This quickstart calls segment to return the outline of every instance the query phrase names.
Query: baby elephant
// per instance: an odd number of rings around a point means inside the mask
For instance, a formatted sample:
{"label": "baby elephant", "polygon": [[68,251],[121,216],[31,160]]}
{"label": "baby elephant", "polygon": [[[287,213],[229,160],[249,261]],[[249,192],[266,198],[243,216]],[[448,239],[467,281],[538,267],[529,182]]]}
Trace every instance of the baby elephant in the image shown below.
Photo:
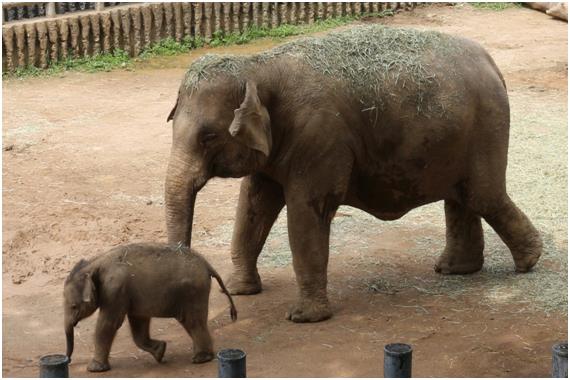
{"label": "baby elephant", "polygon": [[94,258],[88,261],[82,260],[75,265],[65,282],[64,290],[65,328],[67,343],[67,356],[71,359],[74,343],[74,328],[78,322],[100,309],[95,332],[95,354],[87,368],[90,372],[102,372],[110,369],[108,357],[115,334],[127,315],[135,343],[140,348],[152,354],[158,362],[162,361],[166,346],[166,342],[151,339],[149,335],[150,318],[155,317],[163,318],[174,317],[181,323],[193,340],[194,346],[193,363],[202,363],[213,359],[213,344],[208,328],[208,308],[211,277],[215,278],[230,301],[230,314],[233,321],[237,319],[237,312],[232,299],[219,275],[201,255],[187,248],[152,244],[132,244],[115,248],[103,255]]}

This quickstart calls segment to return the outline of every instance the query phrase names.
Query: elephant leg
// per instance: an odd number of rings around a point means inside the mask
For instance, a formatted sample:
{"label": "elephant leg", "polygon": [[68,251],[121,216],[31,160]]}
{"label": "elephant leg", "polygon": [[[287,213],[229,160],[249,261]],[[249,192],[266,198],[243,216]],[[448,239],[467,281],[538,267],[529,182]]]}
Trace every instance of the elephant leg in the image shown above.
{"label": "elephant leg", "polygon": [[233,272],[227,283],[227,287],[231,294],[238,294],[243,295],[260,293],[262,289],[261,281],[257,269],[257,260],[272,226],[277,218],[285,203],[282,189],[280,185],[263,175],[256,174],[242,179],[231,248],[231,256],[233,264]]}
{"label": "elephant leg", "polygon": [[435,266],[435,271],[444,274],[466,274],[478,271],[483,267],[483,257],[484,243],[483,232],[481,224],[481,218],[463,205],[452,200],[445,200],[446,234],[446,246]]}
{"label": "elephant leg", "polygon": [[141,349],[148,352],[153,355],[157,362],[161,362],[165,352],[167,342],[151,339],[149,335],[150,319],[151,318],[137,317],[129,315],[128,318],[133,338],[136,345]]}
{"label": "elephant leg", "polygon": [[180,322],[193,340],[193,354],[192,363],[203,363],[214,359],[213,344],[212,339],[208,327],[208,310],[209,292],[202,292],[205,294],[194,298],[191,305],[188,306],[183,318]]}
{"label": "elephant leg", "polygon": [[109,311],[111,310],[100,310],[96,326],[95,337],[95,353],[93,358],[86,369],[91,372],[102,372],[110,369],[109,360],[109,355],[112,344],[117,331],[123,323],[126,312]]}
{"label": "elephant leg", "polygon": [[286,318],[294,322],[316,322],[330,318],[332,314],[327,296],[327,269],[329,253],[329,246],[330,224],[338,205],[328,205],[311,207],[309,203],[304,202],[288,203],[288,228],[290,244],[293,256],[293,265],[299,289],[296,303],[290,309]]}
{"label": "elephant leg", "polygon": [[[506,192],[505,174],[507,150],[506,146],[496,147],[491,142],[508,140],[508,136],[499,136],[489,135],[485,141],[485,145],[479,149],[479,156],[475,157],[472,163],[472,174],[467,182],[465,202],[469,208],[484,218],[487,223],[493,228],[510,250],[514,260],[517,272],[527,272],[536,264],[542,253],[542,241],[539,233],[527,217],[512,201]],[[498,160],[493,155],[500,151],[502,155]]]}
{"label": "elephant leg", "polygon": [[512,201],[509,196],[505,195],[497,201],[492,209],[485,211],[482,215],[486,221],[497,233],[510,250],[514,260],[516,271],[522,273],[527,272],[536,264],[542,253],[542,241],[539,233],[527,217]]}

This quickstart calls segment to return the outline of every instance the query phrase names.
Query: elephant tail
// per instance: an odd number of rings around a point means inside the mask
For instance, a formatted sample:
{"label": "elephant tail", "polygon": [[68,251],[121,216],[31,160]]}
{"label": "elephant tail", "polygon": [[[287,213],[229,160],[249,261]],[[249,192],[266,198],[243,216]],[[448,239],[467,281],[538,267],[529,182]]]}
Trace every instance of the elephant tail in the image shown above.
{"label": "elephant tail", "polygon": [[209,271],[211,276],[216,279],[223,293],[228,297],[230,304],[230,314],[232,321],[236,321],[237,319],[237,310],[234,303],[232,298],[223,281],[220,276],[210,264],[206,262]]}

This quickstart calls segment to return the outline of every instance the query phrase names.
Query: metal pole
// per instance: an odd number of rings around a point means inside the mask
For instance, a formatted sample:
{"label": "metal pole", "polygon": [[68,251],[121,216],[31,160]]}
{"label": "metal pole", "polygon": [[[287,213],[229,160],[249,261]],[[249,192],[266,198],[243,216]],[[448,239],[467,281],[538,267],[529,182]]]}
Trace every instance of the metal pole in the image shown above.
{"label": "metal pole", "polygon": [[246,378],[246,354],[244,351],[237,349],[225,349],[218,352],[217,356],[218,360],[218,378]]}
{"label": "metal pole", "polygon": [[384,378],[412,378],[412,348],[410,345],[402,343],[394,343],[384,346]]}
{"label": "metal pole", "polygon": [[17,19],[17,9],[14,7],[9,7],[11,8],[7,8],[7,14],[8,20],[6,21],[13,21]]}
{"label": "metal pole", "polygon": [[56,10],[56,14],[65,14],[67,11],[67,4],[62,2],[56,2],[55,5]]}
{"label": "metal pole", "polygon": [[56,354],[47,355],[40,358],[40,378],[68,378],[69,374],[68,369],[69,359],[66,355]]}
{"label": "metal pole", "polygon": [[555,344],[552,348],[552,378],[568,378],[568,346],[567,342],[563,342]]}

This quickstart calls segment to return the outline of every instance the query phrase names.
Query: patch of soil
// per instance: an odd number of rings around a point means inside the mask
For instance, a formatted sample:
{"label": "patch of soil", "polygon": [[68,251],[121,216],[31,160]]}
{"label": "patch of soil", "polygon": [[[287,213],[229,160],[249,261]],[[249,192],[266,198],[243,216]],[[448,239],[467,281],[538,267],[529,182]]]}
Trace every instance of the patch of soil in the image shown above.
{"label": "patch of soil", "polygon": [[[92,74],[68,73],[64,77],[3,81],[3,376],[36,377],[40,355],[65,352],[61,300],[64,277],[75,262],[126,242],[165,240],[163,185],[170,145],[171,126],[165,122],[186,67],[198,53],[154,61],[133,71]],[[361,246],[337,244],[329,266],[329,294],[335,317],[317,324],[294,324],[285,320],[285,313],[297,292],[292,266],[269,255],[260,269],[264,290],[260,295],[235,297],[239,313],[238,322],[231,323],[226,298],[215,289],[211,296],[210,325],[217,349],[233,346],[247,351],[248,377],[380,377],[384,344],[401,340],[414,346],[414,377],[549,377],[551,345],[567,337],[567,310],[536,311],[510,299],[508,293],[496,292],[482,281],[480,297],[473,294],[431,294],[421,285],[443,281],[432,269],[434,252],[443,247],[444,225],[441,211],[417,226],[377,222],[378,233]],[[499,12],[462,7],[428,6],[379,21],[386,24],[438,30],[471,38],[486,46],[505,76],[516,110],[525,108],[524,99],[532,98],[536,108],[546,107],[557,113],[552,120],[567,120],[567,25],[538,12],[518,7]],[[150,355],[135,348],[126,325],[121,328],[113,346],[111,358],[112,371],[97,376],[130,377],[217,377],[217,362],[191,365],[191,340],[174,320],[153,320],[151,336],[168,341],[165,364],[156,364]],[[220,240],[220,233],[232,228],[240,181],[214,179],[200,193],[196,207],[194,242],[225,278],[231,270],[228,242]],[[74,377],[94,376],[84,370],[93,349],[92,337],[96,318],[91,317],[76,328],[76,346],[70,373]],[[215,51],[248,53],[273,46],[272,40]],[[554,238],[561,255],[567,255],[567,232],[556,230]],[[286,246],[287,235],[273,234],[270,247]],[[529,133],[544,133],[544,126],[529,124]],[[544,259],[553,270],[560,270],[558,262],[548,261],[548,253]],[[545,167],[566,154],[553,158],[545,154]],[[557,188],[553,197],[566,198],[567,194]],[[525,188],[513,189],[514,196],[524,195]],[[354,218],[343,209],[339,218]],[[411,261],[409,251],[419,253]],[[568,128],[557,124],[551,128]]]}

